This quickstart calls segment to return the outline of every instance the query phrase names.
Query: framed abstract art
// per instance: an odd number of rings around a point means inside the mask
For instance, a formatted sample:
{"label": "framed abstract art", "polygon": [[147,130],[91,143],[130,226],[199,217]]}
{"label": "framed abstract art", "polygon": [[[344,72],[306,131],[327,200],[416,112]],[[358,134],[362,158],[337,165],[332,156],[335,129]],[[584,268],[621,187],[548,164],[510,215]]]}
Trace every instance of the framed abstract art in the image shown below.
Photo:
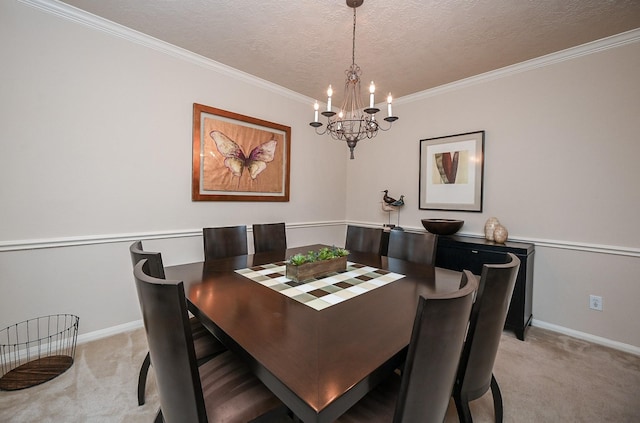
{"label": "framed abstract art", "polygon": [[435,138],[423,139],[420,143],[419,209],[481,212],[483,203],[484,131],[479,131]]}

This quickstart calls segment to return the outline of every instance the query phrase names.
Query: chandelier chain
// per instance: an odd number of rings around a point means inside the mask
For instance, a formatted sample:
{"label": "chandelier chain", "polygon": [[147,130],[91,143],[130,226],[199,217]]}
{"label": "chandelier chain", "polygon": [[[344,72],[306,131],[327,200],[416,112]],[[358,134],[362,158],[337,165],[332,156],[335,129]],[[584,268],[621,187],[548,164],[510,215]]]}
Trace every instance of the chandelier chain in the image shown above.
{"label": "chandelier chain", "polygon": [[354,6],[353,11],[353,28],[352,47],[352,65],[355,65],[355,47],[356,27],[356,9]]}

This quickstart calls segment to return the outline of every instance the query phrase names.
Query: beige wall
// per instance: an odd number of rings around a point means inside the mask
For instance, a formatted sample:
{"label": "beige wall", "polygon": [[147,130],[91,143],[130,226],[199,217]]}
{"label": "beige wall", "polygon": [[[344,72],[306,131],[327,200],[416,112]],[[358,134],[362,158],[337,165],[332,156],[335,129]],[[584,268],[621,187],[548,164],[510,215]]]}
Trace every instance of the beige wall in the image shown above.
{"label": "beige wall", "polygon": [[[640,35],[633,43],[541,66],[515,67],[497,77],[471,83],[462,83],[405,98],[395,108],[400,119],[392,130],[359,147],[358,158],[348,164],[347,220],[383,223],[388,216],[380,210],[380,190],[389,189],[394,196],[405,195],[406,206],[400,211],[400,224],[408,228],[421,228],[420,218],[446,217],[466,220],[462,232],[480,236],[487,217],[496,216],[509,229],[510,237],[536,243],[534,298],[534,317],[539,325],[581,332],[640,347],[640,332],[634,324],[640,304],[640,227],[637,223],[640,199],[638,159],[640,155],[640,79]],[[418,210],[418,184],[419,140],[479,130],[486,130],[485,151],[484,212],[474,213]],[[604,312],[588,310],[588,294],[603,296]]]}
{"label": "beige wall", "polygon": [[[288,222],[290,245],[300,245],[310,239],[333,244],[344,239],[345,151],[339,143],[321,142],[307,124],[312,114],[311,101],[297,94],[162,45],[156,49],[122,38],[14,1],[0,1],[0,184],[2,203],[0,210],[0,327],[50,313],[75,313],[81,317],[81,334],[141,319],[126,248],[134,238],[160,238],[144,244],[162,249],[167,265],[202,259],[202,241],[198,234],[202,227],[281,221]],[[287,203],[191,202],[191,180],[192,104],[196,102],[292,127],[291,201]]]}
{"label": "beige wall", "polygon": [[[151,231],[184,230],[216,223],[221,225],[249,221],[256,217],[299,222],[304,209],[304,221],[344,219],[344,178],[343,152],[336,143],[324,143],[322,155],[317,154],[319,142],[307,125],[311,113],[304,97],[272,85],[262,84],[256,79],[231,77],[232,71],[218,72],[213,67],[169,55],[15,2],[2,2],[2,101],[0,110],[2,118],[2,196],[4,205],[0,232],[3,240],[16,240]],[[199,103],[290,126],[292,130],[291,203],[269,203],[191,203],[191,173],[192,103]],[[139,211],[155,206],[147,215],[134,214],[134,203]]]}
{"label": "beige wall", "polygon": [[[310,99],[174,49],[115,31],[89,19],[89,26],[18,2],[0,2],[0,52],[2,59],[0,86],[0,327],[49,313],[75,313],[81,317],[81,333],[101,331],[140,319],[126,248],[132,239],[144,238],[147,247],[162,251],[167,265],[202,259],[201,227],[286,220],[290,245],[320,242],[340,244],[344,239],[344,221],[381,224],[387,220],[379,205],[382,188],[406,197],[399,224],[418,230],[421,217],[453,217],[465,219],[464,233],[479,235],[488,216],[497,216],[508,227],[511,237],[536,243],[534,302],[535,324],[617,343],[640,351],[640,333],[632,326],[640,301],[639,226],[633,223],[640,205],[640,168],[635,163],[640,155],[640,85],[636,74],[640,66],[640,41],[539,67],[535,66],[409,96],[399,100],[393,109],[400,118],[394,129],[356,147],[356,160],[348,161],[346,146],[315,135],[309,127]],[[190,201],[192,105],[196,102],[292,126],[291,202],[287,203],[195,203]],[[486,130],[484,213],[422,211],[417,209],[419,139],[479,130]],[[604,296],[604,312],[587,310],[588,294]]]}

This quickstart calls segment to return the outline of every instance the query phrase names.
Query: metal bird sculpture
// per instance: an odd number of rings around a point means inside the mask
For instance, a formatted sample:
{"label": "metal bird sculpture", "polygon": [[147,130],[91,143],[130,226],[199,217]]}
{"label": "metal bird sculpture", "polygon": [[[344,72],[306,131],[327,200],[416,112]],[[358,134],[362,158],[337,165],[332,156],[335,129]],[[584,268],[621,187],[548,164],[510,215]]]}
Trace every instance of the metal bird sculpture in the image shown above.
{"label": "metal bird sculpture", "polygon": [[404,204],[404,195],[401,195],[400,198],[392,203],[390,204],[393,206],[403,206]]}
{"label": "metal bird sculpture", "polygon": [[381,191],[384,193],[383,200],[383,201],[388,204],[392,204],[397,201],[396,199],[389,196],[388,194],[388,190]]}

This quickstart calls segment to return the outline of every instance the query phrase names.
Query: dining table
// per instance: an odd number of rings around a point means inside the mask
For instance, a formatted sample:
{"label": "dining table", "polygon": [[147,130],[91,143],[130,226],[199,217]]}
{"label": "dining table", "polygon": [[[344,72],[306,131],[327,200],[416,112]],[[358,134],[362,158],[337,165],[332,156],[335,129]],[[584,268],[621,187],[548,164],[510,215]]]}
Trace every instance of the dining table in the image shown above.
{"label": "dining table", "polygon": [[[315,251],[325,246],[318,244],[265,253],[253,254],[165,267],[166,278],[183,282],[190,312],[200,319],[203,325],[217,337],[231,350],[245,360],[255,375],[276,395],[297,418],[306,423],[333,422],[402,364],[409,343],[419,297],[458,290],[461,273],[454,271],[369,253],[349,252],[348,263],[378,274],[393,275],[392,281],[364,289],[353,288],[340,295],[338,286],[329,286],[334,298],[341,296],[340,301],[320,309],[312,307],[299,298],[310,294],[294,297],[285,295],[280,283],[275,288],[248,278],[244,272],[281,265],[294,254]],[[286,274],[278,277],[286,283]]]}

